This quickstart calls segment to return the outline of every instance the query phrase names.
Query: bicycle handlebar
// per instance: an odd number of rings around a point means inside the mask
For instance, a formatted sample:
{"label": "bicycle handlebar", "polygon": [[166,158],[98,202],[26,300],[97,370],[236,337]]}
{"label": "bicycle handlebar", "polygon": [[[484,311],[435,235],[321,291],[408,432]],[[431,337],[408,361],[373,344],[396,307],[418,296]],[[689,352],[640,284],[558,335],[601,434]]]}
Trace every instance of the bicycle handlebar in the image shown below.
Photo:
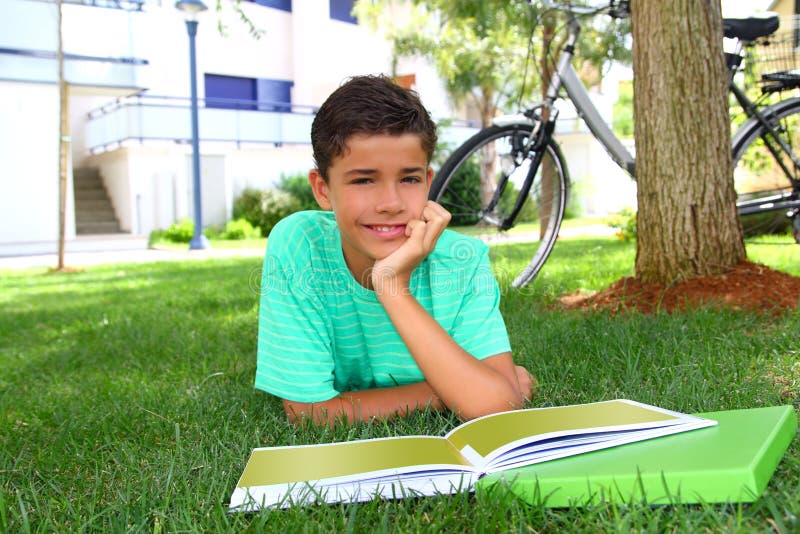
{"label": "bicycle handlebar", "polygon": [[[627,18],[630,14],[630,0],[609,0],[607,4],[594,7],[582,6],[573,6],[568,2],[565,4],[558,4],[550,0],[541,0],[542,4],[547,8],[567,12],[573,15],[582,16],[593,16],[604,12],[613,18]],[[528,0],[528,4],[533,4],[533,0]]]}

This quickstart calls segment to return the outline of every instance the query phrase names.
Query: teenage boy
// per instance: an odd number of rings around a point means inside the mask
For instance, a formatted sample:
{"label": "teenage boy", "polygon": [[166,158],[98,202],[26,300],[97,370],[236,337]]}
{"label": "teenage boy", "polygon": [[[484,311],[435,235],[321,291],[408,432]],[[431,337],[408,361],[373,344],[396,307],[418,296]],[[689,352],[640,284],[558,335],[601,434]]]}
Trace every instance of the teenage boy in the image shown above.
{"label": "teenage boy", "polygon": [[415,93],[405,90],[383,76],[354,77],[334,92],[320,108],[312,124],[311,136],[315,167],[308,176],[314,195],[323,211],[299,212],[284,219],[272,230],[264,264],[259,320],[258,356],[255,386],[281,398],[291,421],[310,416],[316,423],[331,424],[343,417],[349,422],[397,415],[424,408],[449,409],[467,419],[520,407],[530,395],[535,380],[525,369],[513,364],[507,333],[498,308],[499,291],[489,265],[487,247],[479,241],[445,229],[451,214],[428,197],[433,171],[429,165],[436,143],[436,127]]}

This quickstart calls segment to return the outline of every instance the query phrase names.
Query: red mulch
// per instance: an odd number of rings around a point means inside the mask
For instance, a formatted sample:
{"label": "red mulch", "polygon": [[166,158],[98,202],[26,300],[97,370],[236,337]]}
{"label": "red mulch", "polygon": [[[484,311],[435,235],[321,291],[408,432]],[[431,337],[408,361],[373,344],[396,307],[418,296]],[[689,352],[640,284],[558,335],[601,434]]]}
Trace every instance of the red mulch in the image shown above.
{"label": "red mulch", "polygon": [[753,311],[766,314],[780,313],[798,308],[800,300],[800,278],[748,261],[744,261],[721,275],[690,278],[666,287],[660,284],[642,282],[632,277],[622,278],[603,291],[590,296],[578,292],[561,296],[558,300],[565,308],[600,309],[615,313],[631,310],[647,313],[662,311],[670,312],[705,305]]}

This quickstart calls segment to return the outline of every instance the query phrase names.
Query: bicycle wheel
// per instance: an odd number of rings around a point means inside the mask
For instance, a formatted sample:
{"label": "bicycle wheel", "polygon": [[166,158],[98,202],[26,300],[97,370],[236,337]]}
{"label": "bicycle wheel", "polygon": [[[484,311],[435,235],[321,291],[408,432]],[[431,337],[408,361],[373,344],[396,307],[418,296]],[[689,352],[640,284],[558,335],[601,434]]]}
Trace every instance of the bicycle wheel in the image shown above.
{"label": "bicycle wheel", "polygon": [[[450,227],[457,231],[480,238],[491,246],[512,243],[527,243],[530,248],[525,247],[526,257],[531,257],[530,263],[513,279],[512,287],[521,287],[533,280],[548,257],[556,240],[563,216],[568,190],[568,176],[563,156],[557,144],[551,138],[541,154],[541,163],[535,169],[538,153],[530,146],[533,129],[531,123],[486,127],[461,145],[444,163],[433,181],[430,198],[438,202],[452,214]],[[532,172],[533,178],[520,208],[514,208]]]}
{"label": "bicycle wheel", "polygon": [[[800,171],[791,157],[800,158],[800,98],[791,98],[760,110],[764,114],[775,133],[790,151],[782,150],[776,140],[769,135],[766,128],[756,120],[750,119],[741,126],[733,140],[734,181],[741,222],[746,236],[774,233],[787,233],[791,225],[790,219],[786,216],[789,208],[786,203],[800,199]],[[777,150],[774,155],[767,145],[767,141]]]}

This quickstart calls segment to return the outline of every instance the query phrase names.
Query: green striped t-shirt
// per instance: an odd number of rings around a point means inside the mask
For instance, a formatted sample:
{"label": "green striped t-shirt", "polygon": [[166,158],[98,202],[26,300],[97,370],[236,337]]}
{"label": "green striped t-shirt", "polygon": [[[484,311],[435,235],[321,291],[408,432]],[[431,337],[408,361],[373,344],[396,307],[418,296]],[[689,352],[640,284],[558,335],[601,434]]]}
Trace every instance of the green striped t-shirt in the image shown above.
{"label": "green striped t-shirt", "polygon": [[[310,211],[296,213],[282,220],[271,232],[261,278],[257,362],[255,386],[284,399],[299,402],[321,402],[348,391],[407,384],[422,381],[424,377],[374,293],[356,282],[344,261],[339,230],[332,212]],[[488,247],[478,240],[446,230],[431,253],[413,272],[410,282],[411,293],[463,349],[479,359],[511,350],[504,322],[499,311],[499,290],[488,261]]]}

